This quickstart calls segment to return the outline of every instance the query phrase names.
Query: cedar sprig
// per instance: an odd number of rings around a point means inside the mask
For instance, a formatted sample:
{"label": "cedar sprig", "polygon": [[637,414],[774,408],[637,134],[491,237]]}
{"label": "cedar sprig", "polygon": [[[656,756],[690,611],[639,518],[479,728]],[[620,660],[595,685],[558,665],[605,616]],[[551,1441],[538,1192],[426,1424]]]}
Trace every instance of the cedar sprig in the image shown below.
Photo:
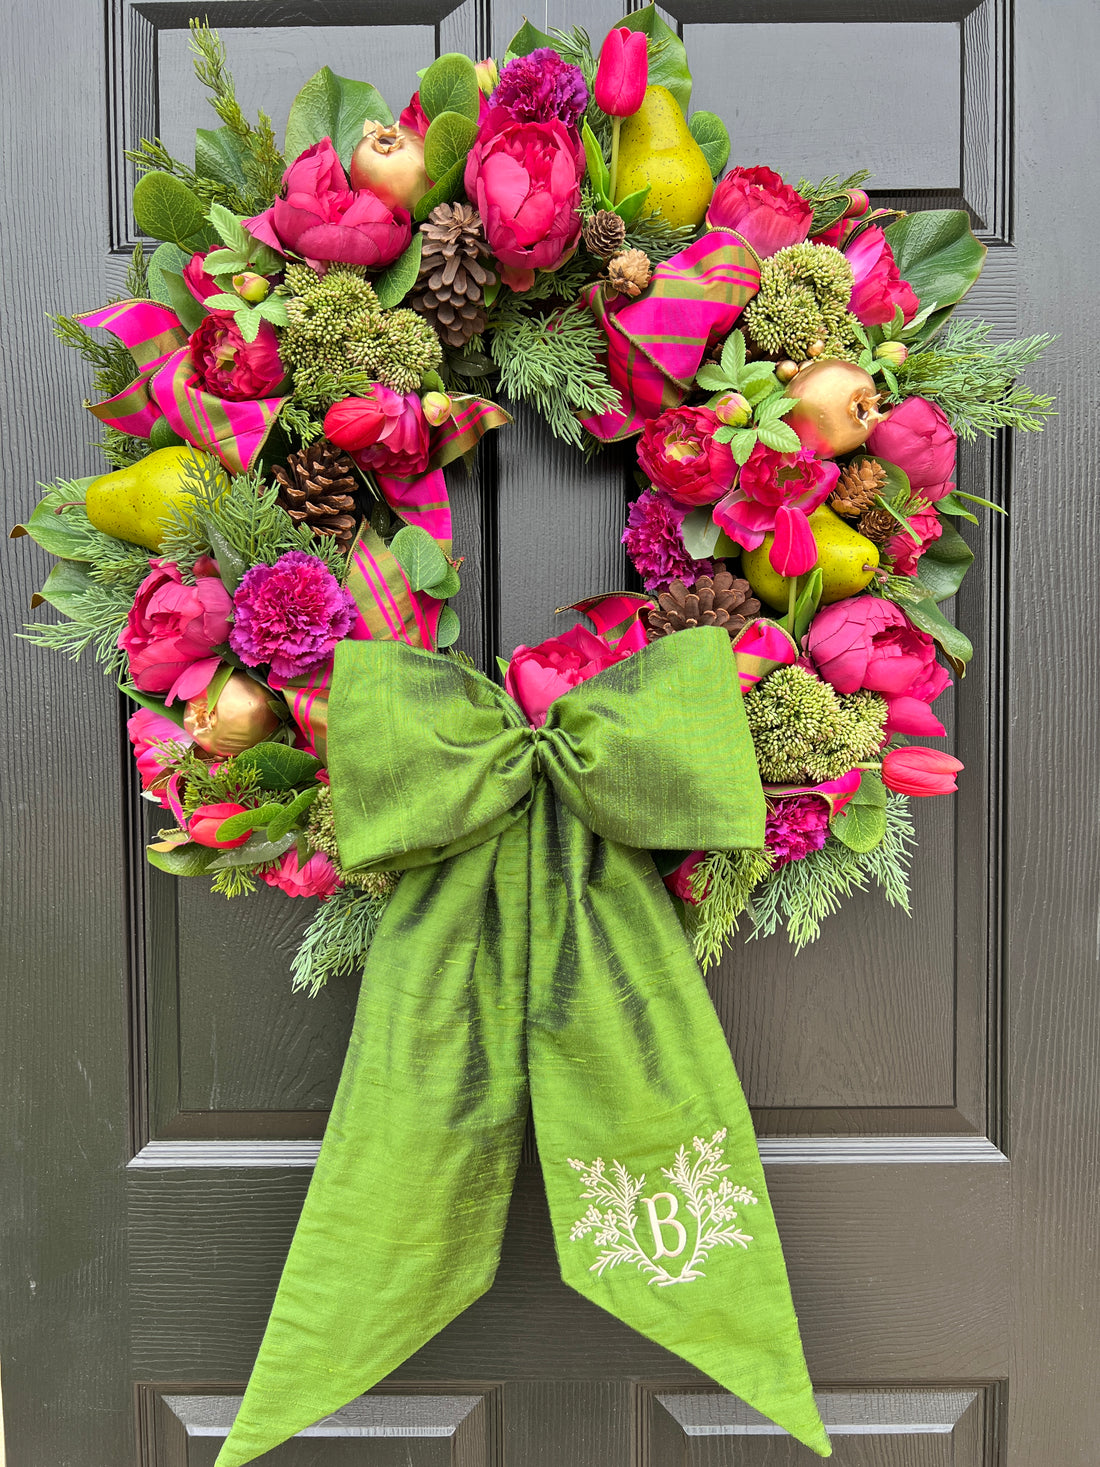
{"label": "cedar sprig", "polygon": [[372,892],[345,885],[323,902],[307,929],[292,964],[293,989],[308,991],[314,997],[330,977],[353,974],[363,966],[390,893]]}
{"label": "cedar sprig", "polygon": [[236,215],[244,215],[250,212],[252,200],[251,195],[242,194],[236,187],[198,173],[192,168],[173,156],[159,139],[141,139],[136,149],[126,150],[125,157],[143,172],[160,171],[169,173],[183,181],[204,205],[221,204]]}
{"label": "cedar sprig", "polygon": [[724,949],[736,933],[753,891],[772,872],[771,861],[767,852],[762,850],[735,850],[731,851],[708,851],[692,873],[691,886],[695,904],[686,908],[687,929],[697,959],[704,972],[720,961]]}
{"label": "cedar sprig", "polygon": [[205,22],[193,18],[190,22],[190,45],[196,78],[209,92],[213,109],[245,149],[243,165],[254,196],[248,203],[266,204],[279,193],[286,163],[277,147],[271,119],[261,110],[255,128],[247,121],[236,97],[234,81],[228,68],[225,47],[218,33]]}
{"label": "cedar sprig", "polygon": [[554,434],[575,447],[583,447],[584,437],[575,413],[596,414],[611,410],[620,401],[599,358],[605,340],[592,316],[584,306],[573,305],[546,316],[525,314],[511,304],[496,314],[491,325],[490,351],[500,373],[500,386],[508,396],[528,402],[545,420]]}
{"label": "cedar sprig", "polygon": [[80,599],[72,602],[72,613],[67,619],[57,623],[28,623],[17,636],[35,645],[60,651],[75,661],[88,649],[109,675],[117,680],[126,671],[127,656],[118,646],[118,638],[126,624],[132,598],[120,596],[116,591],[90,581]]}

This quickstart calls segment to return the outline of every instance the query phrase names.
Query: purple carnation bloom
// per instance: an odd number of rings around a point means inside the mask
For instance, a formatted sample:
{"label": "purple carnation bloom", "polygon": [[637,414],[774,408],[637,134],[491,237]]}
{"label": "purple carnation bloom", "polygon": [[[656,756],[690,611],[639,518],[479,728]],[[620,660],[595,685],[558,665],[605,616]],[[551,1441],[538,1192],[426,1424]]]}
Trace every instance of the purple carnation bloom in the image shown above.
{"label": "purple carnation bloom", "polygon": [[656,489],[644,493],[631,504],[622,540],[647,590],[662,588],[677,577],[691,583],[698,575],[714,573],[711,560],[693,560],[685,549],[681,533],[681,524],[689,508],[676,503]]}
{"label": "purple carnation bloom", "polygon": [[773,858],[773,865],[777,867],[801,859],[822,848],[827,837],[830,808],[826,800],[818,795],[805,794],[769,800],[766,820],[765,845]]}
{"label": "purple carnation bloom", "polygon": [[514,58],[501,70],[499,82],[492,94],[491,105],[505,109],[518,122],[548,122],[556,117],[570,127],[576,127],[585,113],[588,102],[588,90],[580,67],[566,63],[552,48],[539,48],[526,56]]}
{"label": "purple carnation bloom", "polygon": [[231,649],[249,666],[269,665],[276,675],[287,680],[304,674],[330,655],[337,644],[350,631],[356,603],[320,559],[300,550],[284,553],[273,566],[255,565],[245,574],[234,596],[235,620],[229,639]]}

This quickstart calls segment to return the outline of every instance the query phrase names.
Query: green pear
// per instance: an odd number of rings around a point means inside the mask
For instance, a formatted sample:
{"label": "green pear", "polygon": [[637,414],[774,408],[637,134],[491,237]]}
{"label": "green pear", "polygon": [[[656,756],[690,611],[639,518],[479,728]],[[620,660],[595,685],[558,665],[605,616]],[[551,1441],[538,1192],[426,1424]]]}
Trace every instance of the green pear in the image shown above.
{"label": "green pear", "polygon": [[647,86],[641,108],[634,114],[623,119],[620,130],[616,182],[616,203],[649,184],[650,190],[644,209],[658,211],[674,227],[700,224],[712,197],[714,187],[709,165],[698,143],[693,138],[679,104],[665,87]]}
{"label": "green pear", "polygon": [[[826,604],[852,597],[866,588],[879,564],[879,547],[858,532],[826,505],[822,505],[807,517],[818,549],[817,567],[822,571],[822,603]],[[767,556],[775,536],[768,534],[759,548],[742,554],[743,573],[756,595],[774,609],[787,610],[789,602],[789,580],[775,572]],[[805,584],[804,577],[799,580],[799,593]]]}
{"label": "green pear", "polygon": [[85,503],[86,513],[93,526],[103,532],[154,551],[160,551],[165,526],[162,522],[171,505],[190,491],[184,470],[196,452],[190,445],[161,447],[134,464],[95,479],[88,487]]}

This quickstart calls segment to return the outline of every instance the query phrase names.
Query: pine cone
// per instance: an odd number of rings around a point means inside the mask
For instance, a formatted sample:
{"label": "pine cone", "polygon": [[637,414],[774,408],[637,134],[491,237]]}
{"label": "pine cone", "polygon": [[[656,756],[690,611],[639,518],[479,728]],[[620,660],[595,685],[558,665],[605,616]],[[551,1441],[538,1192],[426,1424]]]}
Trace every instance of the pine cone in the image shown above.
{"label": "pine cone", "polygon": [[651,272],[651,264],[645,252],[639,249],[630,249],[614,255],[609,262],[608,271],[609,279],[613,289],[622,294],[636,298],[649,283]]}
{"label": "pine cone", "polygon": [[272,475],[279,487],[277,502],[297,524],[305,523],[316,536],[334,538],[341,550],[350,549],[360,517],[354,496],[359,485],[352,462],[337,446],[324,438],[288,455],[286,465],[272,465]]}
{"label": "pine cone", "polygon": [[619,215],[607,210],[601,210],[585,219],[582,228],[584,244],[590,253],[600,258],[607,259],[622,250],[625,237],[625,223]]}
{"label": "pine cone", "polygon": [[881,507],[872,507],[864,512],[858,522],[857,531],[877,545],[883,545],[895,535],[901,528],[894,516],[887,510]]}
{"label": "pine cone", "polygon": [[467,203],[439,204],[421,227],[423,243],[419,278],[410,302],[429,322],[449,346],[458,350],[487,327],[484,290],[496,277],[483,263],[490,253],[477,211]]}
{"label": "pine cone", "polygon": [[865,458],[859,461],[850,463],[842,470],[835,490],[828,504],[837,514],[851,518],[857,517],[873,507],[876,499],[887,481],[886,471],[875,459]]}
{"label": "pine cone", "polygon": [[697,578],[690,587],[679,579],[672,581],[667,590],[659,594],[657,607],[650,607],[645,614],[648,640],[652,642],[665,635],[697,626],[718,626],[724,628],[732,638],[760,611],[760,602],[752,596],[751,587],[746,580],[733,577],[725,568],[718,568],[713,575],[704,575]]}

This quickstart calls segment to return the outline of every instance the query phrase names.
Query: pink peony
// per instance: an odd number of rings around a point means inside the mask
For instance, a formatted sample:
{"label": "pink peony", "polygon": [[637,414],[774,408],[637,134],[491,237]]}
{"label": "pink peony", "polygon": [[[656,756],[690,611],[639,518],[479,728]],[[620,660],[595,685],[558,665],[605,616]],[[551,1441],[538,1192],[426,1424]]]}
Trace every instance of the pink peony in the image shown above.
{"label": "pink peony", "polygon": [[127,728],[143,790],[155,794],[161,806],[167,806],[165,787],[168,779],[166,757],[160,746],[174,743],[186,748],[194,742],[191,735],[182,727],[166,716],[153,710],[141,707],[127,720]]}
{"label": "pink peony", "polygon": [[[806,517],[829,497],[839,477],[840,469],[836,462],[819,460],[810,449],[804,448],[796,452],[780,453],[758,442],[740,472],[736,486],[715,506],[714,519],[733,540],[747,550],[757,549],[767,533],[775,531],[777,510],[783,505],[798,510]],[[806,537],[800,534],[798,538],[803,545]]]}
{"label": "pink peony", "polygon": [[503,108],[492,107],[467,160],[464,180],[466,193],[479,211],[492,252],[504,269],[504,281],[516,290],[527,290],[533,283],[535,269],[555,270],[575,249],[581,230],[580,185],[585,169],[585,154],[577,132],[556,119],[545,122],[515,122]]}
{"label": "pink peony", "polygon": [[323,900],[333,894],[342,884],[329,857],[324,852],[315,852],[304,864],[300,866],[296,849],[292,848],[277,862],[260,872],[263,880],[270,886],[278,888],[291,897],[317,897]]}
{"label": "pink peony", "polygon": [[865,689],[880,693],[888,703],[886,734],[944,735],[945,729],[928,707],[951,681],[947,670],[936,662],[934,639],[912,625],[897,604],[875,596],[863,595],[824,606],[812,621],[804,644],[816,670],[842,695]]}
{"label": "pink peony", "polygon": [[964,767],[962,762],[943,751],[917,746],[906,746],[890,750],[884,755],[882,763],[882,779],[888,789],[910,796],[925,797],[951,793],[957,790],[956,776]]}
{"label": "pink peony", "polygon": [[204,556],[194,565],[195,585],[185,584],[177,564],[152,560],[150,574],[141,582],[118,645],[127,653],[131,680],[141,691],[165,695],[165,702],[190,698],[206,688],[220,661],[214,650],[228,640],[232,602],[221,581],[214,561]]}
{"label": "pink peony", "polygon": [[914,317],[920,308],[920,301],[908,283],[901,279],[891,248],[879,226],[868,226],[852,241],[844,246],[844,253],[854,272],[854,284],[848,307],[863,325],[882,325],[894,320],[896,306],[901,306],[906,322]]}
{"label": "pink peony", "polygon": [[289,551],[271,565],[257,564],[247,571],[234,596],[235,618],[229,646],[249,666],[269,665],[278,678],[289,679],[303,675],[330,656],[337,643],[349,633],[356,606],[353,595],[342,588],[322,560],[303,551]]}
{"label": "pink peony", "polygon": [[779,798],[769,799],[765,827],[765,847],[771,855],[774,868],[793,861],[802,859],[824,846],[828,833],[830,806],[824,799],[812,794],[801,794]]}
{"label": "pink peony", "polygon": [[197,844],[222,849],[231,849],[245,844],[253,833],[249,830],[234,839],[224,840],[218,838],[217,831],[221,824],[234,816],[245,813],[245,807],[231,801],[200,805],[188,819],[186,827],[189,838]]}
{"label": "pink peony", "polygon": [[581,69],[564,61],[552,48],[544,47],[514,58],[504,66],[492,95],[491,106],[503,108],[513,122],[547,122],[557,119],[570,128],[578,127],[588,104],[588,90]]}
{"label": "pink peony", "polygon": [[740,235],[763,260],[781,249],[806,240],[813,215],[813,207],[768,167],[738,168],[732,169],[717,185],[706,218],[709,227],[729,229]]}
{"label": "pink peony", "polygon": [[677,577],[691,583],[698,575],[713,573],[711,560],[696,561],[688,554],[682,539],[681,526],[688,509],[676,503],[659,491],[653,490],[644,493],[630,505],[627,522],[622,541],[647,591],[662,588]]}
{"label": "pink peony", "polygon": [[399,119],[399,125],[416,131],[423,138],[426,134],[431,122],[421,106],[419,89],[412,96],[409,103],[401,113]]}
{"label": "pink peony", "polygon": [[419,396],[415,393],[400,394],[378,383],[366,396],[342,399],[330,408],[324,420],[325,434],[330,440],[350,453],[363,468],[401,477],[415,477],[427,469],[430,453],[429,425],[424,416]]}
{"label": "pink peony", "polygon": [[255,238],[284,254],[300,254],[312,267],[323,270],[328,264],[336,262],[373,268],[390,264],[411,242],[411,216],[405,208],[388,208],[370,189],[352,190],[330,139],[326,137],[302,153],[285,171],[283,193],[268,210],[243,223]]}
{"label": "pink peony", "polygon": [[579,683],[620,661],[646,645],[645,629],[636,621],[629,631],[615,647],[579,625],[534,647],[522,646],[516,648],[509,663],[504,688],[520,705],[532,726],[540,727],[544,724],[550,704]]}
{"label": "pink peony", "polygon": [[892,570],[895,575],[917,576],[919,560],[931,544],[941,537],[943,529],[939,516],[934,509],[908,516],[909,525],[920,537],[920,544],[916,543],[909,532],[900,529],[885,545],[885,553],[892,563]]}
{"label": "pink peony", "polygon": [[194,252],[182,272],[182,278],[187,288],[197,301],[203,302],[211,295],[221,293],[222,288],[214,278],[205,271],[204,264],[206,256],[210,251]]}
{"label": "pink peony", "polygon": [[637,448],[638,464],[655,486],[680,504],[691,507],[714,503],[728,490],[733,481],[736,468],[730,445],[716,441],[714,434],[721,425],[713,410],[701,407],[669,408],[645,423]]}
{"label": "pink peony", "polygon": [[938,501],[953,490],[957,447],[956,436],[944,412],[935,404],[917,395],[905,399],[888,413],[884,421],[874,427],[865,445],[867,452],[895,464],[904,471],[914,492],[931,501]]}
{"label": "pink peony", "polygon": [[247,343],[230,312],[214,311],[204,317],[190,339],[190,355],[198,387],[222,399],[237,401],[250,401],[267,396],[277,388],[286,375],[278,354],[276,333],[270,323],[262,320],[256,340]]}
{"label": "pink peony", "polygon": [[691,905],[698,905],[692,890],[692,878],[697,867],[704,858],[704,850],[696,850],[689,853],[682,863],[663,878],[665,885],[672,894]]}

